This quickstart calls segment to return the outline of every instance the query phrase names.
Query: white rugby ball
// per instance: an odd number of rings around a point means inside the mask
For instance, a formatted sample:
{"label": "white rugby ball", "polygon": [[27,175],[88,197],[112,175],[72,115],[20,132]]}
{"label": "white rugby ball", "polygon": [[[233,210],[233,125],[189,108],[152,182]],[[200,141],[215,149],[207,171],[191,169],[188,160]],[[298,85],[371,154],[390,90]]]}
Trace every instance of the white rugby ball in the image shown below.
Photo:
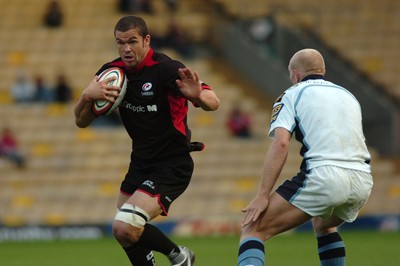
{"label": "white rugby ball", "polygon": [[108,85],[117,86],[121,88],[118,96],[115,102],[111,102],[106,100],[95,100],[92,108],[93,112],[98,116],[103,115],[107,115],[113,112],[120,104],[126,92],[127,83],[127,79],[125,74],[124,74],[123,70],[117,67],[112,67],[103,71],[99,76],[98,81],[102,81],[111,77],[116,77],[116,79],[108,83]]}

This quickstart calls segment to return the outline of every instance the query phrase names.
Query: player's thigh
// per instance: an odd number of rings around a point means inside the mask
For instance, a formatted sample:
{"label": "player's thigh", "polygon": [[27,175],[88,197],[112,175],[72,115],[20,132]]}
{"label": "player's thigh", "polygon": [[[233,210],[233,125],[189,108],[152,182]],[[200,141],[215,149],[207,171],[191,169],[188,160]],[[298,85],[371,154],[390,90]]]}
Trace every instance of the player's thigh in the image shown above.
{"label": "player's thigh", "polygon": [[127,203],[127,201],[130,197],[130,195],[126,195],[126,194],[121,193],[118,196],[117,203],[117,207],[119,210],[126,201]]}
{"label": "player's thigh", "polygon": [[254,230],[266,240],[273,236],[283,232],[287,231],[296,227],[308,221],[312,217],[307,214],[294,206],[277,193],[273,192],[270,198],[270,201],[267,209],[259,220],[250,231]]}
{"label": "player's thigh", "polygon": [[146,212],[150,217],[150,221],[151,220],[160,215],[163,211],[159,203],[159,201],[158,197],[155,197],[144,192],[139,190],[137,190],[127,199],[126,203],[140,208]]}
{"label": "player's thigh", "polygon": [[[141,208],[147,211],[146,209],[162,209],[157,207],[159,207],[158,199],[154,200],[154,197],[152,197],[141,191],[136,191],[135,193],[131,195],[127,195],[122,193],[119,194],[117,201],[117,208],[120,209],[123,205],[125,203],[131,204],[131,205],[140,207]],[[148,206],[144,206],[144,201],[147,205]],[[156,202],[157,206],[153,203]]]}

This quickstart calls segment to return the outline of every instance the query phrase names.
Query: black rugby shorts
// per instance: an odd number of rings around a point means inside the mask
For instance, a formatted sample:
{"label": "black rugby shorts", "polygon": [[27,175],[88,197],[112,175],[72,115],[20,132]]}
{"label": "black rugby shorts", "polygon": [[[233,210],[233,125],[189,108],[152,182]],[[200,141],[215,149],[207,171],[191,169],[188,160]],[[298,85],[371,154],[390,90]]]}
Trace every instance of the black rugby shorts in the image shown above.
{"label": "black rugby shorts", "polygon": [[188,186],[190,182],[194,167],[193,160],[189,153],[187,154],[176,155],[157,159],[142,159],[132,156],[129,169],[120,187],[121,193],[128,195],[132,195],[135,191],[139,190],[148,194],[153,197],[157,197],[160,205],[163,210],[162,216],[167,216],[170,204],[184,192]]}

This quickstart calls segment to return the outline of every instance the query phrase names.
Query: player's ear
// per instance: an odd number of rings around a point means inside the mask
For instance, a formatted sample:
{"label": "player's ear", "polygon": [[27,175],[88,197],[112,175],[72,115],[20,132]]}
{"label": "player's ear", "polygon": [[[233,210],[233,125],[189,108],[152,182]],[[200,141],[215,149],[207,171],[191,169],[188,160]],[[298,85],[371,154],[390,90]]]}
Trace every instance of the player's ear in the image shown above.
{"label": "player's ear", "polygon": [[151,36],[150,35],[146,35],[143,40],[144,46],[146,47],[150,46],[151,38]]}
{"label": "player's ear", "polygon": [[301,72],[295,69],[293,69],[296,79],[296,83],[299,83],[302,79],[302,74],[300,73]]}

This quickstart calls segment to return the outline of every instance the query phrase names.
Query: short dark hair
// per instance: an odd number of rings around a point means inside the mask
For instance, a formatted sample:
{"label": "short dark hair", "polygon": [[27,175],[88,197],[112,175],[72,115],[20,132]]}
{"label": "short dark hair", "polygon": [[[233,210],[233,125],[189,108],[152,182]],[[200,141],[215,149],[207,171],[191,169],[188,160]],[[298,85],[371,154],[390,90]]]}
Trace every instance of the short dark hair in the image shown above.
{"label": "short dark hair", "polygon": [[114,30],[114,36],[117,30],[118,31],[125,32],[131,29],[136,29],[140,36],[144,38],[149,34],[146,23],[141,17],[130,15],[131,16],[126,16],[121,18],[116,24]]}

